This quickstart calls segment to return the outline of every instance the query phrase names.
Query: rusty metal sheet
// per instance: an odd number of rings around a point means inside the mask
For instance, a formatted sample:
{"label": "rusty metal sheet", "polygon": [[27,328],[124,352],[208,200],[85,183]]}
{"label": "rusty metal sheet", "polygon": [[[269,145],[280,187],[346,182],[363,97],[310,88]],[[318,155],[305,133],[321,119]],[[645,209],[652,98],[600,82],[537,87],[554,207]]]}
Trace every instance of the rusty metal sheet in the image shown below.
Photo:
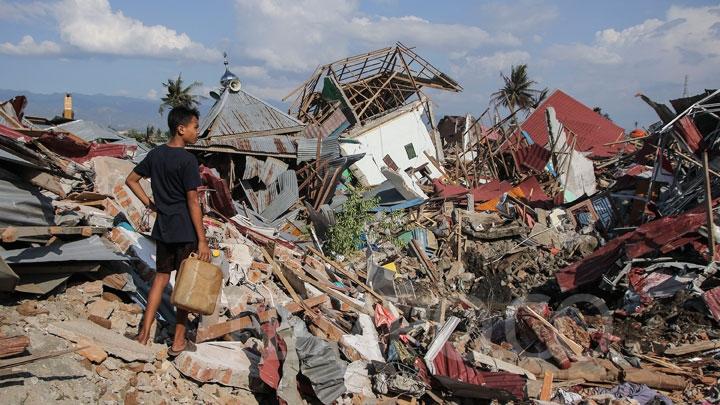
{"label": "rusty metal sheet", "polygon": [[702,296],[705,303],[714,319],[720,323],[720,287],[716,287],[704,292]]}
{"label": "rusty metal sheet", "polygon": [[289,155],[296,156],[297,150],[294,137],[282,135],[276,136],[266,136],[243,138],[232,136],[228,136],[202,139],[188,149],[201,149],[221,146],[230,148],[234,151],[251,155],[253,154],[274,155]]}
{"label": "rusty metal sheet", "polygon": [[301,122],[254,96],[241,89],[236,92],[226,89],[208,114],[208,119],[201,124],[202,136],[210,138],[218,136],[252,134],[259,136],[266,134],[287,134],[300,132],[304,126]]}
{"label": "rusty metal sheet", "polygon": [[[660,252],[667,253],[671,251],[690,244],[694,245],[700,237],[697,232],[707,221],[704,204],[690,211],[674,217],[664,217],[644,224],[632,231],[611,240],[606,244],[584,258],[566,267],[555,273],[556,279],[563,293],[595,282],[615,266],[615,262],[624,257],[631,259],[641,257],[654,252]],[[713,206],[717,205],[718,199],[713,202]],[[704,237],[701,245],[704,246]]]}

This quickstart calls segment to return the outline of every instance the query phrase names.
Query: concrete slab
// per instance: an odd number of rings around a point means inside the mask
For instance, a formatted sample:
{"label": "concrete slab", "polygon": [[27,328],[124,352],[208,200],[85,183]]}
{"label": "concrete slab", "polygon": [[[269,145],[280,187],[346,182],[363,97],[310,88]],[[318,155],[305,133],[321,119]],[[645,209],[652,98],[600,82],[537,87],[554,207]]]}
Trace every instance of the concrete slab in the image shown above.
{"label": "concrete slab", "polygon": [[90,340],[96,345],[100,347],[108,353],[127,361],[141,361],[150,362],[155,360],[155,350],[149,346],[144,346],[113,331],[104,328],[88,320],[72,320],[51,324],[47,326],[47,331],[52,334],[74,342],[78,342],[84,339]]}

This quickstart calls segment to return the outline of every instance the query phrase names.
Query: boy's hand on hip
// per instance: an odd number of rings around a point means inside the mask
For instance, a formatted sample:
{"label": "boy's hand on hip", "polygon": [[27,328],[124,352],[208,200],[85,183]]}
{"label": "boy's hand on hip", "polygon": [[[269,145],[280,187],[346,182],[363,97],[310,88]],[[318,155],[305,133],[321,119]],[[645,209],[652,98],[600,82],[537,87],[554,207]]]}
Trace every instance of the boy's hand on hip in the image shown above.
{"label": "boy's hand on hip", "polygon": [[202,241],[198,243],[198,259],[207,262],[211,261],[210,260],[210,249],[208,244],[207,241]]}

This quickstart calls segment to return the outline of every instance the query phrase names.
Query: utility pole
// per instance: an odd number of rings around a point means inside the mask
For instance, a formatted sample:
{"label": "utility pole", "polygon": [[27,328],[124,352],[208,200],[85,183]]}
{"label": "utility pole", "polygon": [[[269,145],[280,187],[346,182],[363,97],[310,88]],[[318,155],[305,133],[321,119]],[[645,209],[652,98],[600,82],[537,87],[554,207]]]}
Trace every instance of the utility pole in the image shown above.
{"label": "utility pole", "polygon": [[688,95],[688,76],[687,73],[684,77],[684,81],[682,97],[687,97]]}

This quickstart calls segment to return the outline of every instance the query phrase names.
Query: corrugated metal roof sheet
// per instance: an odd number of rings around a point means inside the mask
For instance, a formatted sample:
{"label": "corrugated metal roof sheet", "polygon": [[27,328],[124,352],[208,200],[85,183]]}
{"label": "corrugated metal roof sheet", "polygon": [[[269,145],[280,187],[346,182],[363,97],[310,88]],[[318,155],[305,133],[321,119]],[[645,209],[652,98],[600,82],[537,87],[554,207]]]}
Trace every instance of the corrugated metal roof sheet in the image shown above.
{"label": "corrugated metal roof sheet", "polygon": [[720,287],[716,287],[704,292],[702,296],[705,303],[714,319],[720,323]]}
{"label": "corrugated metal roof sheet", "polygon": [[515,152],[515,159],[518,164],[527,168],[540,172],[543,172],[551,156],[549,151],[536,143],[535,143],[528,146],[520,148]]}
{"label": "corrugated metal roof sheet", "polygon": [[100,125],[92,121],[80,120],[70,121],[72,122],[63,123],[51,128],[71,133],[79,137],[88,142],[95,141],[99,139],[112,140],[119,140],[124,139],[118,134],[109,128]]}
{"label": "corrugated metal roof sheet", "polygon": [[9,171],[0,168],[0,226],[50,226],[54,225],[54,211],[51,205],[51,200],[38,192],[37,188],[27,183]]}
{"label": "corrugated metal roof sheet", "polygon": [[[314,160],[317,158],[317,147],[318,139],[313,139],[299,138],[297,141],[297,163]],[[326,160],[340,156],[339,142],[337,138],[323,139],[320,146],[320,160]]]}
{"label": "corrugated metal roof sheet", "polygon": [[341,131],[350,126],[345,115],[341,109],[336,109],[329,117],[319,124],[311,124],[305,127],[300,136],[311,139],[318,138],[324,138],[339,131],[337,130],[342,127]]}
{"label": "corrugated metal roof sheet", "polygon": [[[465,363],[460,354],[450,342],[445,342],[440,352],[434,359],[433,364],[435,371],[434,376],[455,394],[459,396],[468,396],[476,398],[501,399],[505,400],[526,399],[525,387],[526,377],[506,372],[494,372],[482,371]],[[471,385],[474,387],[467,387],[460,384],[453,384],[453,380]],[[449,380],[438,378],[439,376],[449,378]]]}
{"label": "corrugated metal roof sheet", "polygon": [[624,134],[624,129],[610,121],[575,99],[560,90],[556,90],[529,116],[521,126],[521,129],[527,131],[535,142],[543,146],[547,145],[549,137],[545,112],[549,106],[556,110],[557,119],[569,130],[577,136],[575,150],[589,152],[591,157],[606,157],[614,155],[624,148],[622,144],[605,146],[604,144],[620,140]]}
{"label": "corrugated metal roof sheet", "polygon": [[129,260],[129,257],[115,252],[114,250],[105,244],[99,236],[95,235],[90,237],[67,243],[44,246],[0,252],[0,256],[9,264],[42,263],[62,262],[71,261],[116,261]]}
{"label": "corrugated metal roof sheet", "polygon": [[254,135],[287,134],[300,132],[305,127],[302,123],[256,97],[242,90],[235,92],[226,89],[208,114],[206,119],[201,126],[201,136],[212,138],[217,136],[234,135]]}
{"label": "corrugated metal roof sheet", "polygon": [[248,180],[254,177],[258,177],[265,185],[268,185],[275,181],[281,173],[285,172],[288,168],[288,164],[278,159],[272,157],[268,157],[263,161],[248,155],[245,162],[245,169],[243,173],[243,180]]}
{"label": "corrugated metal roof sheet", "polygon": [[26,160],[19,156],[17,156],[1,148],[0,149],[0,160],[6,161],[26,166],[35,168],[40,169],[41,167],[34,164]]}
{"label": "corrugated metal roof sheet", "polygon": [[[634,231],[626,233],[613,239],[584,258],[556,272],[555,276],[562,293],[584,285],[594,283],[615,266],[615,262],[621,257],[634,258],[641,257],[653,252],[659,252],[665,254],[688,244],[693,243],[699,239],[698,229],[706,223],[706,216],[704,204],[676,217],[664,217],[639,226]],[[714,200],[712,206],[717,206],[717,200]]]}
{"label": "corrugated metal roof sheet", "polygon": [[4,125],[0,125],[0,136],[4,136],[4,137],[12,139],[19,142],[26,143],[30,142],[31,138],[16,131]]}
{"label": "corrugated metal roof sheet", "polygon": [[296,150],[295,138],[284,135],[278,135],[276,136],[264,136],[245,138],[241,138],[234,136],[225,136],[199,140],[195,145],[188,147],[188,149],[208,149],[214,147],[227,147],[229,152],[249,154],[284,155],[295,156],[297,149]]}

